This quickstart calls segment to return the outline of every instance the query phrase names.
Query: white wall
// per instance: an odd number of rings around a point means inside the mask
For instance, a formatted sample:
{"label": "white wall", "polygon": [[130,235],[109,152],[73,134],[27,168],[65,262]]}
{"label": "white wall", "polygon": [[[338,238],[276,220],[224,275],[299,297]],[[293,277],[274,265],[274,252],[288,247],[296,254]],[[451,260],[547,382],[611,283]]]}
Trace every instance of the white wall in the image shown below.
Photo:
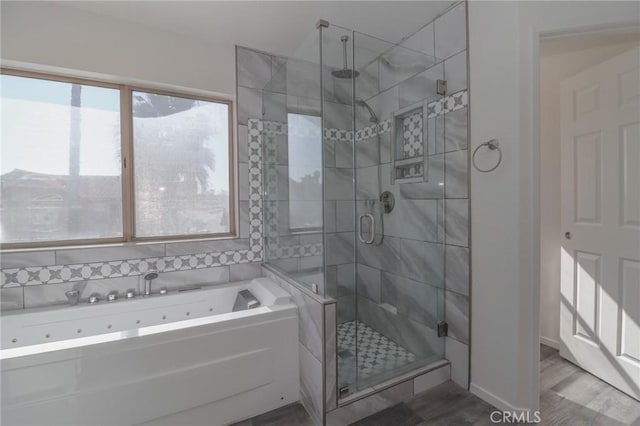
{"label": "white wall", "polygon": [[482,174],[472,169],[471,182],[472,242],[471,391],[503,409],[536,409],[539,402],[538,380],[539,376],[539,234],[538,166],[537,125],[537,94],[534,83],[538,77],[536,57],[538,32],[547,33],[569,29],[582,31],[605,25],[639,24],[640,6],[637,2],[495,2],[471,1],[469,7],[471,138],[472,149],[490,138],[498,137],[504,152],[503,164],[494,173]]}
{"label": "white wall", "polygon": [[565,79],[621,53],[639,44],[640,38],[636,33],[623,35],[607,35],[574,37],[570,40],[549,40],[541,43],[540,77],[540,195],[541,221],[540,272],[540,331],[541,341],[557,348],[559,343],[560,299],[560,255],[562,235],[560,210],[561,206],[560,181],[561,177],[560,146],[561,130],[560,109],[560,83]]}
{"label": "white wall", "polygon": [[47,2],[2,2],[1,39],[1,51],[3,66],[13,66],[15,62],[38,65],[38,69],[47,70],[41,67],[56,67],[86,73],[96,73],[127,82],[139,80],[182,87],[235,96],[235,51],[232,45],[226,47],[209,45],[203,41],[105,16]]}

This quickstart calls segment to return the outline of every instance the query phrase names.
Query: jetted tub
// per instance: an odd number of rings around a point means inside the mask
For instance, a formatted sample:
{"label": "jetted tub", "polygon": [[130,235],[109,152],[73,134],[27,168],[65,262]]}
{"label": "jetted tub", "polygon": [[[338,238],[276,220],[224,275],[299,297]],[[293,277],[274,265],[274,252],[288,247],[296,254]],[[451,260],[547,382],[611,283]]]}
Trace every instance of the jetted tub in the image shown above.
{"label": "jetted tub", "polygon": [[[298,400],[298,339],[297,312],[290,295],[268,278],[257,279],[184,292],[111,302],[21,311],[3,315],[1,343],[2,425],[10,425],[224,425],[250,417]],[[246,288],[261,302],[258,308],[232,312],[238,293]]]}

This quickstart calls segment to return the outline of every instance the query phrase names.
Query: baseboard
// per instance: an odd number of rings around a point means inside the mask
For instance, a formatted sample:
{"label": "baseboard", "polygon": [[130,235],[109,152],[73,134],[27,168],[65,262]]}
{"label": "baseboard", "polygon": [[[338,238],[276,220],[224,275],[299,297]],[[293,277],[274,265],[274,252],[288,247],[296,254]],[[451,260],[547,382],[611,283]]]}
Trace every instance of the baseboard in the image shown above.
{"label": "baseboard", "polygon": [[559,350],[560,346],[560,342],[543,336],[540,336],[540,343],[544,344],[553,348],[557,350]]}
{"label": "baseboard", "polygon": [[509,403],[503,399],[486,390],[472,382],[470,385],[470,392],[474,394],[495,407],[499,410],[509,412],[515,412],[519,413],[524,412],[529,412],[530,410],[521,407],[517,407]]}

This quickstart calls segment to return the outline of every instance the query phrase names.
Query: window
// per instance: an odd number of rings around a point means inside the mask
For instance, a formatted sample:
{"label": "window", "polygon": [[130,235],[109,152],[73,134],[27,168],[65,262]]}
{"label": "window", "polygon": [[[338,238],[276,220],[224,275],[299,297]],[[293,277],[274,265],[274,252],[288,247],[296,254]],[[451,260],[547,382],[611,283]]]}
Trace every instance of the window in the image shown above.
{"label": "window", "polygon": [[134,91],[132,95],[133,128],[135,224],[136,235],[141,237],[227,233],[230,231],[229,199],[229,105],[188,98]]}
{"label": "window", "polygon": [[289,226],[292,231],[307,231],[321,229],[323,224],[322,213],[322,130],[320,117],[314,116],[288,113],[288,151],[289,193]]}
{"label": "window", "polygon": [[1,165],[1,231],[2,243],[21,243],[111,238],[123,238],[122,203],[120,112],[120,95],[118,89],[8,75],[1,75],[2,96]]}
{"label": "window", "polygon": [[28,247],[126,241],[229,236],[234,233],[232,180],[230,102],[170,93],[164,93],[118,85],[3,70],[0,76],[1,109],[0,213],[1,217],[0,238],[3,248]]}

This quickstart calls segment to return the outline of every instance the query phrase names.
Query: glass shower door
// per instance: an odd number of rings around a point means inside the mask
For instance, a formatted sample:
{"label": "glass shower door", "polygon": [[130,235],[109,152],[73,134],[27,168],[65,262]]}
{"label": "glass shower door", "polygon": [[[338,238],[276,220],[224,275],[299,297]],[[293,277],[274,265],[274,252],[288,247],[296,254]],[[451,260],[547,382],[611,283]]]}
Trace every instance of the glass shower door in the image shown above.
{"label": "glass shower door", "polygon": [[320,27],[321,41],[322,122],[323,126],[323,156],[325,183],[324,190],[325,254],[325,269],[327,296],[337,299],[337,329],[338,347],[337,352],[338,388],[351,388],[356,382],[357,363],[356,352],[356,283],[355,244],[356,244],[354,166],[354,83],[349,74],[353,69],[353,31],[333,25],[326,27]]}
{"label": "glass shower door", "polygon": [[[444,338],[438,337],[438,323],[444,320],[444,150],[443,95],[437,93],[438,80],[444,80],[444,68],[430,55],[332,25],[322,29],[323,130],[325,150],[328,146],[332,156],[325,156],[325,215],[335,207],[336,228],[334,233],[326,231],[327,275],[328,295],[338,299],[338,383],[341,396],[365,389],[383,381],[442,358],[444,354]],[[338,134],[340,130],[347,131],[346,140],[331,139],[326,136]],[[333,172],[337,181],[329,183]]]}

